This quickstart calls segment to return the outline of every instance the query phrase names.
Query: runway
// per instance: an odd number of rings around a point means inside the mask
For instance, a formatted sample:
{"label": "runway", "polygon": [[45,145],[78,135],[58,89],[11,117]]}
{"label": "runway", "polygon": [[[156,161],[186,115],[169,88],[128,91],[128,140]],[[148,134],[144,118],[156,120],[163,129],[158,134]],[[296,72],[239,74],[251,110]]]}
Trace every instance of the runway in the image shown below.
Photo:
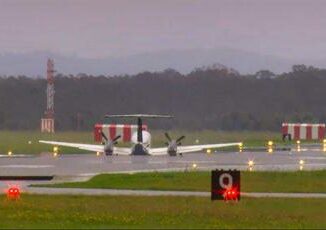
{"label": "runway", "polygon": [[[193,170],[194,168],[203,170],[216,169],[233,169],[248,170],[248,161],[254,161],[253,170],[267,170],[271,171],[286,170],[299,170],[301,166],[301,170],[326,169],[326,153],[322,151],[303,151],[299,152],[293,151],[280,151],[271,153],[263,152],[219,152],[210,154],[202,153],[189,153],[181,157],[159,156],[96,156],[96,154],[62,154],[55,157],[50,153],[41,154],[41,155],[21,157],[9,156],[0,158],[0,176],[6,176],[21,175],[66,177],[73,176],[87,177],[101,173],[114,173],[127,172],[150,171]],[[298,163],[303,160],[301,165]]]}
{"label": "runway", "polygon": [[[11,156],[4,156],[0,157],[0,176],[55,176],[52,182],[75,181],[80,181],[87,180],[94,175],[104,173],[126,173],[156,171],[175,171],[198,170],[226,169],[278,171],[283,170],[309,170],[326,169],[326,153],[319,150],[303,150],[299,152],[295,151],[279,151],[271,153],[263,152],[218,152],[209,154],[203,153],[193,153],[185,154],[181,157],[159,156],[96,156],[96,154],[79,154],[69,155],[62,154],[55,157],[50,153],[44,153],[39,155]],[[20,182],[21,187],[25,187],[30,184],[37,183],[32,181]],[[0,183],[0,187],[7,187],[8,181]],[[247,161],[253,161],[254,164],[250,169]]]}

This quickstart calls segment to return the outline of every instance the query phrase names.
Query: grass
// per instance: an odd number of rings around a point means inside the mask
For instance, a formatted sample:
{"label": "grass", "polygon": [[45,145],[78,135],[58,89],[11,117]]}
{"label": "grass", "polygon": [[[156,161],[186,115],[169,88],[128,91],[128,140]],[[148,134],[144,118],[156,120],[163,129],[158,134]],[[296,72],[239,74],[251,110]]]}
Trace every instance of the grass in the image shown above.
{"label": "grass", "polygon": [[[35,131],[0,131],[0,154],[7,154],[8,151],[12,151],[14,155],[15,154],[37,154],[43,152],[52,152],[52,146],[38,143],[38,140],[42,139],[47,140],[55,140],[66,141],[92,143],[93,137],[91,132],[58,132],[54,134],[42,133]],[[80,153],[81,151],[76,149],[70,148],[65,148],[64,151],[68,153]]]}
{"label": "grass", "polygon": [[237,203],[227,203],[219,201],[211,202],[209,198],[195,197],[144,197],[114,196],[98,196],[94,197],[82,196],[67,196],[23,195],[19,201],[8,201],[4,196],[0,196],[0,228],[26,228],[30,229],[43,228],[76,228],[80,229],[111,228],[212,228],[247,228],[313,228],[326,229],[325,215],[326,205],[326,199],[278,199],[274,198],[262,199],[245,198]]}
{"label": "grass", "polygon": [[[246,146],[264,146],[268,140],[274,140],[276,144],[282,142],[281,138],[281,134],[277,132],[261,131],[214,131],[210,130],[194,131],[188,131],[176,130],[174,131],[169,131],[170,136],[175,139],[181,135],[185,135],[186,137],[182,143],[185,145],[196,144],[196,140],[198,139],[200,144],[214,143],[233,142],[244,142]],[[158,146],[163,144],[166,140],[164,136],[164,131],[159,130],[157,131],[151,131],[152,135],[154,136],[152,142],[154,146]]]}
{"label": "grass", "polygon": [[[163,173],[147,173],[125,174],[104,174],[96,176],[85,182],[77,182],[47,185],[45,186],[56,187],[81,188],[108,188],[125,189],[158,190],[173,190],[210,191],[210,172],[165,172]],[[325,181],[326,175],[326,170],[319,171],[307,171],[285,172],[251,172],[245,171],[241,172],[241,190],[247,192],[315,192],[326,193],[326,185]]]}
{"label": "grass", "polygon": [[[0,154],[7,154],[8,151],[12,151],[15,154],[37,154],[43,152],[52,152],[53,148],[52,146],[38,143],[39,139],[82,143],[99,144],[94,142],[93,134],[92,131],[88,132],[71,132],[73,131],[57,132],[54,134],[41,133],[38,131],[0,131]],[[199,140],[198,144],[220,143],[227,142],[236,142],[243,141],[246,147],[265,146],[268,140],[273,140],[276,145],[284,145],[281,139],[280,133],[275,132],[253,131],[239,131],[235,132],[227,131],[214,131],[205,130],[201,131],[169,131],[170,135],[175,139],[182,135],[186,135],[185,141],[181,142],[185,145],[193,144],[197,144],[196,140]],[[152,138],[152,146],[154,147],[165,146],[166,141],[163,130],[151,130]],[[88,152],[77,149],[64,147],[60,147],[60,153],[81,153]],[[130,143],[120,143],[119,146],[130,146]],[[238,150],[238,147],[233,147],[233,150]],[[232,147],[228,149],[232,151]]]}

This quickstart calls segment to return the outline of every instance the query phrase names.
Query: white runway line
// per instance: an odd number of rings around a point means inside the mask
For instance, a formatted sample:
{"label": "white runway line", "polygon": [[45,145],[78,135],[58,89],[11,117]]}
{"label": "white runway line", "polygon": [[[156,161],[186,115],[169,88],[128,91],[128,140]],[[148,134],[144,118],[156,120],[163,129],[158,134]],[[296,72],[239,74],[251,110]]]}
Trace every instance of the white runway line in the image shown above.
{"label": "white runway line", "polygon": [[37,156],[31,154],[30,155],[22,154],[12,155],[4,154],[0,154],[0,158],[32,158]]}
{"label": "white runway line", "polygon": [[92,177],[100,174],[94,173],[81,173],[83,174],[73,175],[75,176],[79,177],[77,176],[82,177]]}
{"label": "white runway line", "polygon": [[303,156],[302,158],[305,159],[310,159],[315,160],[313,159],[320,160],[326,160],[326,157],[308,157],[310,156],[306,157]]}
{"label": "white runway line", "polygon": [[54,165],[1,165],[0,168],[50,168],[54,167]]}
{"label": "white runway line", "polygon": [[254,193],[241,193],[241,195],[245,197],[262,198],[326,198],[326,193],[256,193],[252,192]]}
{"label": "white runway line", "polygon": [[201,159],[197,160],[196,159],[192,160],[184,160],[186,161],[179,160],[167,162],[168,163],[187,163],[189,164],[198,163],[196,164],[200,163],[205,164],[209,163],[210,164],[215,163],[214,161],[210,161],[200,160]]}

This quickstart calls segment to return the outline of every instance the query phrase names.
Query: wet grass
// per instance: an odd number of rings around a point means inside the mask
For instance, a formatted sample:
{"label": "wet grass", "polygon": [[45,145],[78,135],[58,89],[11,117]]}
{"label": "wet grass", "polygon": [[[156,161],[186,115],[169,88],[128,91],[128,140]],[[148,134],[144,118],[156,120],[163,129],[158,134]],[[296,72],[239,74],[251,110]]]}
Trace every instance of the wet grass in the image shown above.
{"label": "wet grass", "polygon": [[[52,152],[53,148],[52,146],[38,143],[38,140],[42,139],[47,140],[56,140],[65,141],[92,143],[93,141],[93,137],[91,132],[58,132],[54,134],[42,133],[35,131],[0,131],[0,154],[7,154],[9,150],[16,154],[37,154],[43,152]],[[61,149],[67,151],[67,153],[80,153],[80,150],[75,149],[71,148]]]}
{"label": "wet grass", "polygon": [[236,228],[248,229],[257,228],[310,228],[326,229],[325,215],[326,205],[326,199],[278,199],[274,198],[262,199],[245,198],[237,203],[227,203],[220,201],[211,202],[209,198],[195,197],[162,197],[98,196],[93,197],[85,196],[66,196],[24,195],[17,201],[8,201],[4,196],[0,196],[0,228],[26,228],[30,229],[43,228],[55,228],[59,229],[74,228],[80,229],[111,228],[184,228],[221,228],[225,229]]}
{"label": "wet grass", "polygon": [[[94,139],[92,131],[88,132],[72,132],[74,131],[57,132],[53,134],[41,133],[38,131],[0,131],[0,154],[7,154],[9,150],[16,154],[37,154],[43,152],[53,152],[53,146],[38,143],[38,139],[81,143],[100,144],[94,142]],[[255,131],[212,131],[208,130],[198,131],[175,131],[169,131],[169,133],[174,139],[182,135],[186,136],[182,143],[184,145],[204,144],[230,142],[243,142],[245,148],[258,147],[256,146],[266,147],[267,141],[272,140],[276,146],[292,145],[288,142],[286,143],[282,142],[280,133],[275,132]],[[165,146],[166,140],[163,130],[151,130],[152,138],[152,147],[160,147]],[[88,151],[65,147],[60,147],[60,153],[85,153]],[[221,150],[228,150],[237,151],[239,147],[230,147],[226,149],[218,149]],[[118,146],[131,146],[130,143],[119,143]],[[318,143],[318,141],[312,142],[307,142],[303,141],[302,144],[309,143]]]}
{"label": "wet grass", "polygon": [[[210,191],[210,185],[211,181],[210,176],[210,172],[200,172],[195,171],[191,172],[173,172],[122,174],[104,174],[96,176],[85,182],[80,182],[56,184],[46,186],[57,187],[80,188],[104,188],[127,189],[154,190]],[[264,172],[258,171],[254,172],[244,171],[241,172],[241,183],[242,191],[247,192],[300,192],[298,193],[311,192],[326,193],[326,170],[319,171],[307,171],[285,172]]]}
{"label": "wet grass", "polygon": [[[52,152],[53,148],[52,146],[38,143],[39,139],[82,143],[99,144],[94,142],[93,134],[92,131],[88,132],[57,132],[53,134],[40,133],[39,131],[0,131],[0,154],[7,154],[8,151],[12,151],[15,154],[37,154],[43,152]],[[237,142],[242,141],[246,147],[265,146],[268,140],[273,140],[276,145],[284,145],[281,139],[281,134],[276,132],[250,131],[233,132],[225,131],[214,131],[205,130],[201,131],[169,131],[171,137],[176,138],[182,135],[186,135],[183,145],[196,144],[222,143],[225,142]],[[155,147],[165,146],[166,139],[165,139],[163,130],[151,130],[152,136],[152,146]],[[88,152],[77,149],[64,147],[60,147],[60,153],[83,153]],[[119,146],[130,146],[130,143],[120,143]],[[238,150],[238,147],[232,147],[228,150]]]}

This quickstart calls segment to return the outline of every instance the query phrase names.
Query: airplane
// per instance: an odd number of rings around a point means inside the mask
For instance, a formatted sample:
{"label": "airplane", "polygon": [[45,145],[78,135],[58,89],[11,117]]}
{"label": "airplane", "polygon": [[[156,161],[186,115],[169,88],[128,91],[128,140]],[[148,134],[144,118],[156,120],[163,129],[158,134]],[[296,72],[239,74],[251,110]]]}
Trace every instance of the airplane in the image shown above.
{"label": "airplane", "polygon": [[137,132],[133,133],[131,139],[132,144],[134,145],[130,148],[122,147],[116,147],[117,141],[122,136],[118,135],[111,140],[110,141],[102,131],[101,134],[105,141],[103,145],[88,144],[63,142],[51,141],[39,140],[40,143],[48,144],[52,145],[59,146],[71,147],[89,151],[104,153],[108,156],[113,155],[141,155],[160,156],[164,155],[175,156],[182,156],[183,153],[198,152],[207,149],[211,149],[227,147],[232,146],[240,146],[243,144],[241,142],[231,143],[209,144],[203,145],[197,145],[181,146],[181,142],[186,136],[182,136],[175,140],[171,139],[168,133],[165,133],[165,137],[166,137],[168,141],[166,144],[168,146],[157,148],[151,148],[150,144],[151,138],[151,134],[147,131],[142,129],[142,119],[146,118],[173,118],[172,116],[166,115],[159,115],[137,114],[131,114],[129,115],[106,115],[105,118],[137,118]]}

